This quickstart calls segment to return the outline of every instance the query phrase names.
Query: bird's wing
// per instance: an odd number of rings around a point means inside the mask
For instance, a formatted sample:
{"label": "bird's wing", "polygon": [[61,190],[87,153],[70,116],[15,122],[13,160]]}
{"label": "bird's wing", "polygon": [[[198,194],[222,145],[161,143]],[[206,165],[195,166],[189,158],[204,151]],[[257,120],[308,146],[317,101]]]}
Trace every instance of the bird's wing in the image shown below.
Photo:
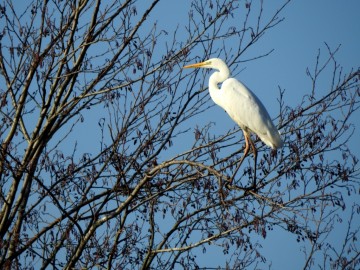
{"label": "bird's wing", "polygon": [[222,85],[221,89],[223,98],[220,106],[224,108],[233,120],[243,129],[247,129],[255,133],[268,145],[276,149],[277,141],[281,141],[279,134],[264,106],[254,93],[249,90],[245,85],[235,79],[232,78],[225,81]]}

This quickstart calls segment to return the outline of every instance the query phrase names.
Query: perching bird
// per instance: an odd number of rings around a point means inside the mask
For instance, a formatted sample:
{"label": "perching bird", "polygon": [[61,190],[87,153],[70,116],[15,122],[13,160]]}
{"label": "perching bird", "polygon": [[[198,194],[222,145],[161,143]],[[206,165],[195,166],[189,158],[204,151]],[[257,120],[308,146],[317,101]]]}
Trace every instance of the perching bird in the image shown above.
{"label": "perching bird", "polygon": [[[253,188],[256,188],[256,173],[257,151],[255,146],[250,136],[250,132],[257,134],[260,139],[267,145],[274,149],[282,147],[283,143],[278,130],[273,123],[267,111],[264,106],[255,94],[239,81],[233,78],[229,78],[230,74],[229,68],[227,66],[221,59],[215,58],[203,62],[184,66],[184,68],[210,68],[218,70],[211,75],[209,79],[209,89],[210,95],[214,102],[225,110],[229,115],[240,127],[243,131],[245,139],[245,145],[244,154],[239,163],[234,175],[240,167],[244,159],[247,155],[251,146],[254,156],[255,163]],[[222,82],[221,89],[217,86]],[[231,178],[230,183],[231,185],[232,180]]]}

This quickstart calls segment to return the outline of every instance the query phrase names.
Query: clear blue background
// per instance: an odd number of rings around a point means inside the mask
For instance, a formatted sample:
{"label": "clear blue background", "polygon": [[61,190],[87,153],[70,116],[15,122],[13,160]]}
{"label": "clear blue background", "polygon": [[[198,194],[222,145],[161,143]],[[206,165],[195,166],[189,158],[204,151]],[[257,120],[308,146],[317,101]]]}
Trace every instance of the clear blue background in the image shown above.
{"label": "clear blue background", "polygon": [[[277,26],[269,31],[250,52],[253,56],[263,54],[274,48],[273,53],[267,57],[255,61],[243,63],[243,70],[237,77],[254,91],[268,109],[272,118],[278,114],[278,105],[274,106],[278,95],[278,86],[286,90],[285,101],[288,106],[296,106],[301,98],[311,90],[311,83],[306,74],[306,68],[313,70],[319,48],[324,57],[328,55],[324,41],[334,50],[341,43],[340,51],[336,55],[337,62],[344,67],[344,72],[348,73],[353,67],[358,67],[360,63],[360,0],[293,0],[281,14],[286,19]],[[259,239],[263,247],[261,251],[267,260],[266,264],[272,264],[272,269],[303,269],[305,258],[302,249],[304,243],[297,243],[295,236],[279,230],[268,232],[266,239]],[[154,13],[150,14],[152,20],[158,20],[159,28],[164,28],[170,35],[177,26],[182,26],[187,23],[191,1],[181,0],[164,0],[157,6]],[[227,130],[235,126],[234,122],[220,108],[214,107],[204,113],[202,120],[216,123],[215,128]],[[204,255],[199,248],[199,256],[205,265],[212,266],[224,265],[223,254],[220,249],[210,250]],[[360,113],[358,110],[351,119],[357,128],[349,145],[360,158],[360,130],[359,126]],[[264,0],[264,15],[270,16],[284,1],[274,0]],[[340,244],[344,236],[344,224],[339,224],[330,237]],[[317,91],[319,95],[327,93],[330,88],[326,88],[332,78],[329,71],[327,77]],[[93,147],[99,147],[86,136],[79,142],[79,146],[88,147],[93,143]],[[350,207],[352,201],[359,201],[359,196],[347,198]],[[87,128],[82,125],[82,132],[88,132]],[[343,213],[345,221],[349,209]],[[245,0],[240,2],[245,8]],[[181,38],[181,31],[179,31],[179,41]],[[359,217],[356,222],[360,224]]]}
{"label": "clear blue background", "polygon": [[[306,73],[306,68],[313,70],[319,48],[324,59],[328,56],[325,41],[333,51],[337,46],[341,44],[340,50],[336,55],[337,62],[344,67],[344,73],[349,73],[351,68],[360,66],[360,1],[356,0],[349,1],[331,0],[302,0],[291,2],[281,14],[286,18],[283,22],[268,32],[252,50],[251,54],[255,56],[274,49],[273,53],[269,56],[255,61],[244,63],[244,69],[237,77],[253,90],[260,98],[273,117],[278,114],[277,106],[272,106],[276,101],[278,94],[278,86],[286,90],[285,101],[288,106],[296,106],[304,95],[311,91],[311,82]],[[267,234],[266,240],[261,240],[262,253],[267,259],[266,265],[272,263],[272,269],[303,269],[305,258],[302,248],[305,243],[297,243],[295,236],[288,234],[283,231],[275,230]],[[190,6],[190,1],[169,0],[161,3],[152,15],[157,17],[161,26],[170,33],[179,25],[186,23]],[[227,130],[235,125],[232,121],[221,109],[214,107],[206,112],[206,119],[216,123],[216,128],[223,128]],[[357,126],[352,139],[348,144],[356,155],[360,157],[359,135],[360,112],[356,111],[351,120]],[[214,252],[201,253],[198,257],[203,257],[205,265],[221,266],[222,256],[221,248],[218,253]],[[342,244],[344,233],[345,224],[338,224],[333,233],[329,237],[333,238],[335,243]],[[264,15],[270,16],[274,10],[285,1],[264,1]],[[332,73],[328,71],[317,91],[320,96],[328,92]],[[349,209],[352,202],[359,200],[359,195],[351,198],[347,198]],[[349,212],[345,210],[342,214],[345,220]],[[358,216],[356,223],[360,224]]]}

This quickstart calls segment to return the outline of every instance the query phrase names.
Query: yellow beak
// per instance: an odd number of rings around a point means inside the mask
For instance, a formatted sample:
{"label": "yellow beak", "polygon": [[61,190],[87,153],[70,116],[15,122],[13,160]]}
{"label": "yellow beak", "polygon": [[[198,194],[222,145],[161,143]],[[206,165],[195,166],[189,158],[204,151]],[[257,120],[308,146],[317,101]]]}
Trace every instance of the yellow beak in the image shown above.
{"label": "yellow beak", "polygon": [[183,67],[184,68],[200,68],[211,64],[211,62],[209,61],[205,61],[203,62],[197,63],[188,65]]}

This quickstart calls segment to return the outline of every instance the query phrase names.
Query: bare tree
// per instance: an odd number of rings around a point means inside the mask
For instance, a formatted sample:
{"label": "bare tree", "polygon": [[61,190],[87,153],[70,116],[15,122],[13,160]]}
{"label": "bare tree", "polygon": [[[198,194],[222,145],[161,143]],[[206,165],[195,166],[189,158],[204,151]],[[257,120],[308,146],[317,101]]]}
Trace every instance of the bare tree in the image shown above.
{"label": "bare tree", "polygon": [[[251,159],[234,175],[237,162],[241,158],[243,140],[238,129],[214,134],[211,123],[197,124],[194,120],[211,106],[203,74],[198,71],[183,73],[181,66],[196,59],[217,56],[225,58],[236,75],[240,71],[238,63],[266,56],[270,51],[252,58],[248,52],[265,34],[282,21],[281,14],[288,1],[266,16],[262,5],[225,0],[193,0],[187,22],[172,33],[165,32],[152,15],[160,0],[145,1],[125,0],[34,1],[29,6],[20,8],[10,0],[5,0],[0,7],[1,133],[0,164],[1,205],[0,226],[0,267],[6,269],[82,268],[131,269],[192,269],[204,266],[200,254],[214,247],[221,247],[226,262],[221,267],[234,269],[254,267],[264,262],[259,243],[275,227],[297,236],[297,240],[310,243],[310,249],[305,250],[304,270],[315,266],[325,269],[355,269],[359,264],[358,229],[355,219],[359,212],[358,203],[352,206],[344,241],[340,246],[330,242],[328,236],[343,211],[347,194],[357,194],[359,187],[359,173],[358,160],[346,146],[354,128],[349,119],[359,105],[359,69],[344,71],[335,59],[337,49],[326,48],[327,60],[318,57],[314,71],[307,71],[313,87],[294,109],[283,102],[286,91],[279,89],[279,115],[276,121],[284,137],[285,147],[277,152],[265,149],[260,141],[256,141],[259,152],[256,192],[247,189],[253,178]],[[318,95],[318,80],[328,77],[327,95]],[[235,185],[228,189],[222,184],[233,177]],[[235,12],[243,15],[234,20]],[[231,48],[224,46],[231,41]]]}

